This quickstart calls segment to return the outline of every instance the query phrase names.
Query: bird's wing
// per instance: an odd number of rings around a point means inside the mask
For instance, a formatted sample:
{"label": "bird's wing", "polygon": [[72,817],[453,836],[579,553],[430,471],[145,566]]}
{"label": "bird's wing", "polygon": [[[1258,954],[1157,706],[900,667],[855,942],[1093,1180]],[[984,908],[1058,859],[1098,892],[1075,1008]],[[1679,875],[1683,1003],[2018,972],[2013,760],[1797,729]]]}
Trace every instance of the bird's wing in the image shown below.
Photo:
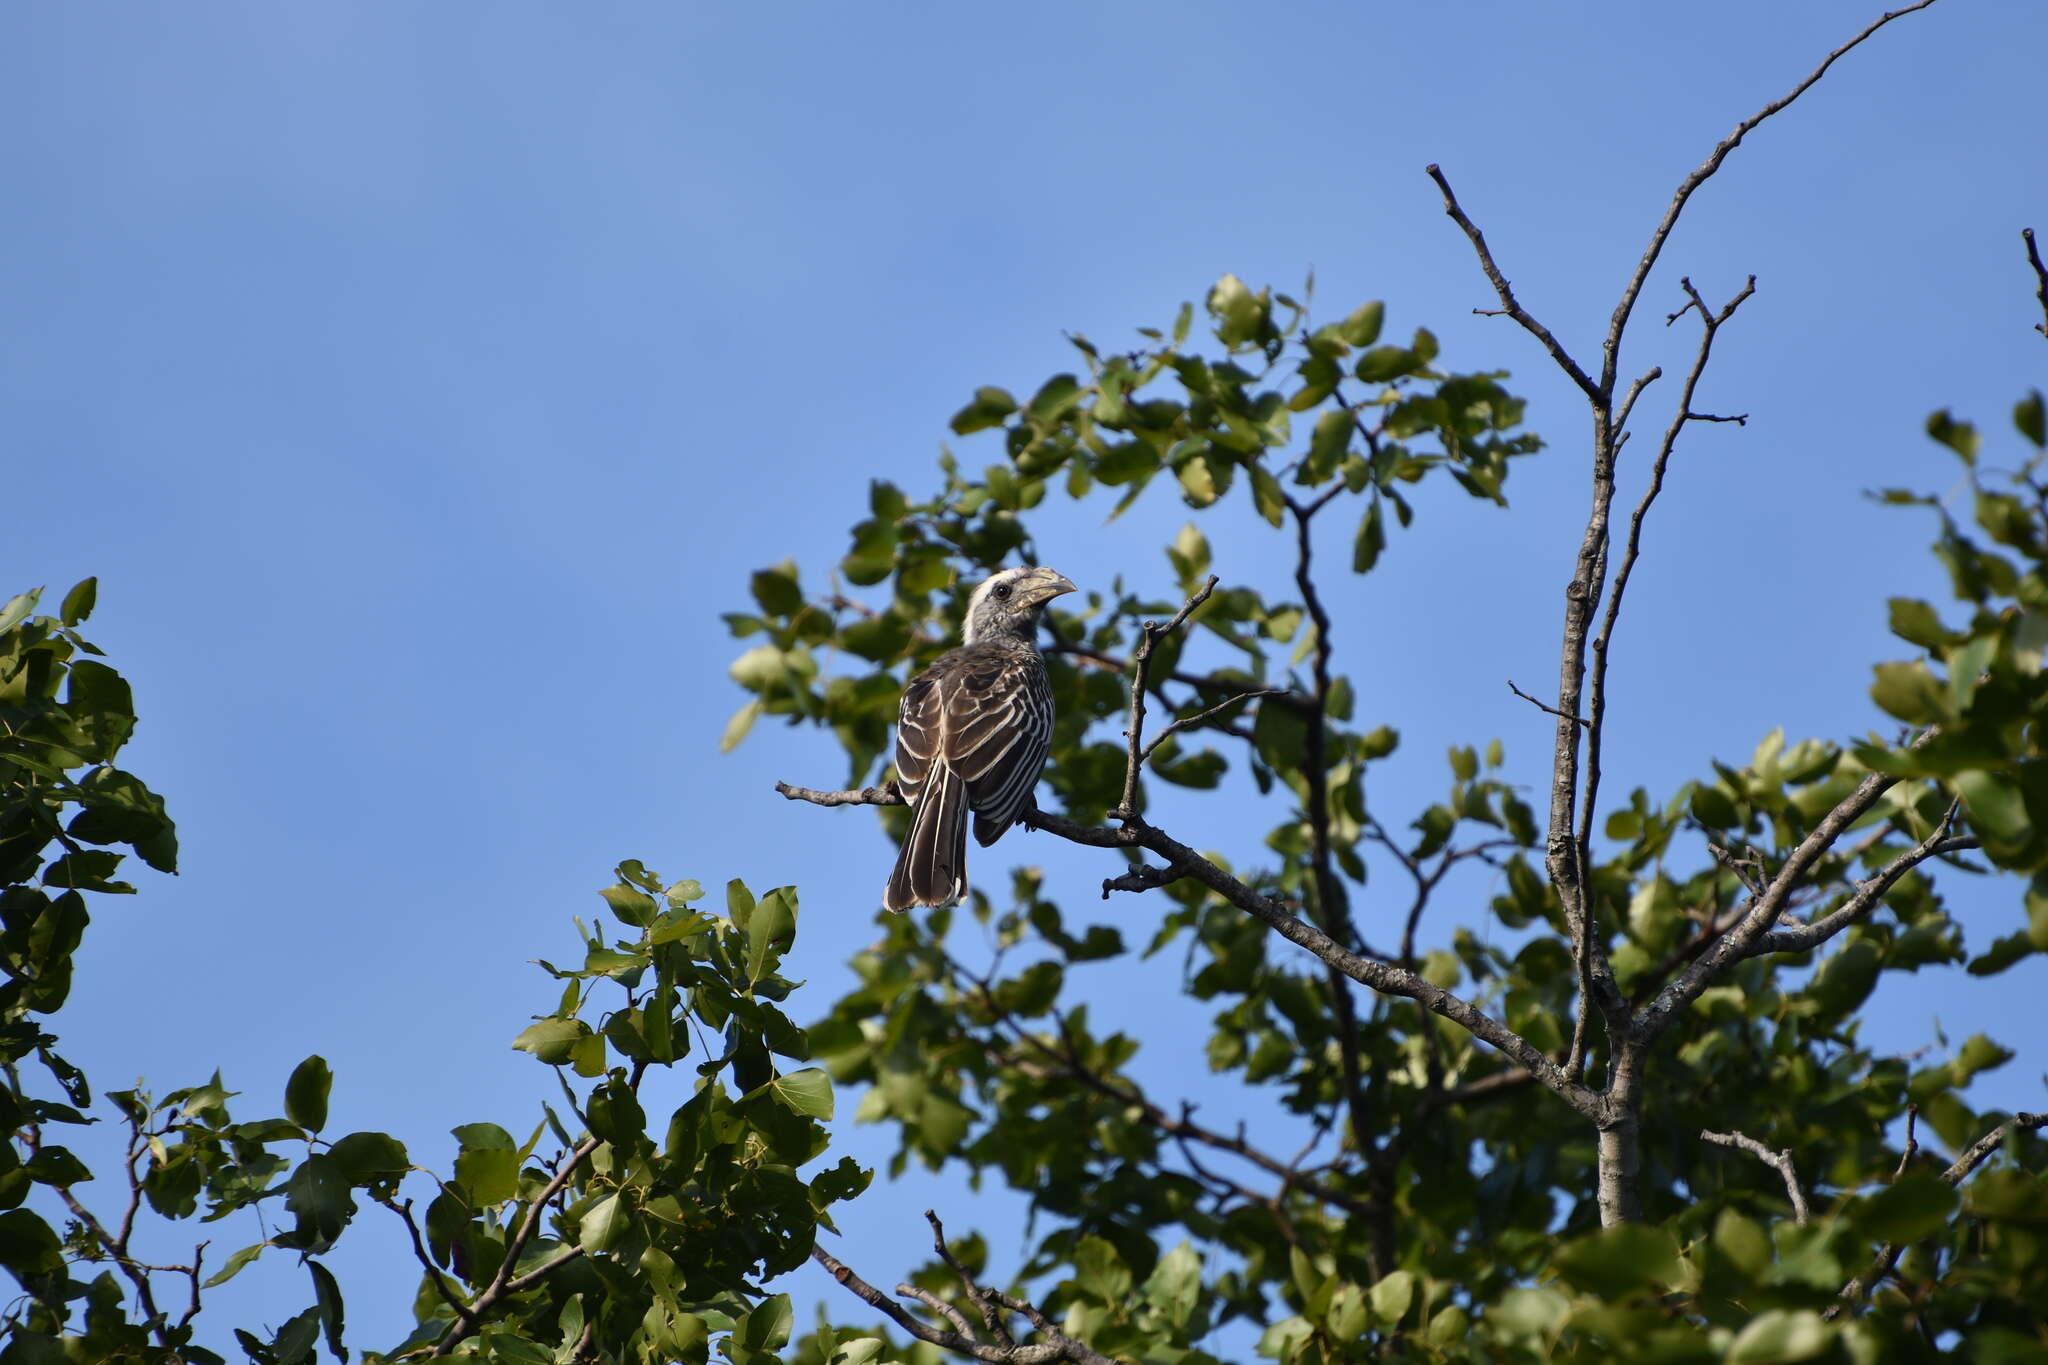
{"label": "bird's wing", "polygon": [[969,657],[942,680],[944,733],[941,751],[946,765],[966,782],[970,806],[977,816],[975,832],[978,843],[990,844],[1017,818],[1039,777],[1049,748],[1052,714],[1050,693],[1042,666],[1035,657],[1002,654]]}
{"label": "bird's wing", "polygon": [[938,670],[934,668],[921,673],[907,685],[900,702],[896,744],[897,787],[906,800],[915,807],[929,778],[934,760],[940,751],[944,732],[943,699],[938,683]]}

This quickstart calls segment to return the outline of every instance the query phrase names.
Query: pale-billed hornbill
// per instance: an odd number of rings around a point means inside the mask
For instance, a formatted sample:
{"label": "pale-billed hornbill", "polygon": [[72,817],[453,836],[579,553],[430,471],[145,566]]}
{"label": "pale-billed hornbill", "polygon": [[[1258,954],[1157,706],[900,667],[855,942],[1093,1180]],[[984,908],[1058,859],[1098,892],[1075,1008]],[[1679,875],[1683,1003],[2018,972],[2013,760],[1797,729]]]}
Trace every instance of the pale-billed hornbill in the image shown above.
{"label": "pale-billed hornbill", "polygon": [[966,816],[975,813],[975,838],[984,847],[994,842],[1027,808],[1049,750],[1054,717],[1050,689],[1035,636],[1046,602],[1076,588],[1055,570],[1037,567],[1003,569],[980,584],[969,601],[961,646],[943,655],[909,682],[901,700],[896,752],[897,786],[913,809],[911,825],[885,890],[884,905],[892,911],[951,904],[966,897]]}

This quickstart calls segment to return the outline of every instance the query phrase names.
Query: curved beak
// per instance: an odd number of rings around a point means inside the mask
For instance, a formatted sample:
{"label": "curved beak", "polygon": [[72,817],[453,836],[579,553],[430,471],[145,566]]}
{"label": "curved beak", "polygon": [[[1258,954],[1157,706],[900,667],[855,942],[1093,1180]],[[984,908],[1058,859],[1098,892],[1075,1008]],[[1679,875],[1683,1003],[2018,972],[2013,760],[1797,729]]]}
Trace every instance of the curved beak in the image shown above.
{"label": "curved beak", "polygon": [[1023,590],[1020,594],[1028,604],[1035,604],[1046,601],[1057,596],[1077,591],[1076,585],[1056,571],[1042,567],[1032,569],[1019,586]]}

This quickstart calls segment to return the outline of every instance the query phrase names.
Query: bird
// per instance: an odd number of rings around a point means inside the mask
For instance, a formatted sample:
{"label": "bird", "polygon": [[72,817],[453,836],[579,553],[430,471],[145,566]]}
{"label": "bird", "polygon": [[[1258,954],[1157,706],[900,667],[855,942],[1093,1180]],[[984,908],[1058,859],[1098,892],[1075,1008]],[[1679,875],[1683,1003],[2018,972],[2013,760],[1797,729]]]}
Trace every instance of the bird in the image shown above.
{"label": "bird", "polygon": [[944,654],[910,681],[901,698],[896,744],[897,788],[912,809],[912,821],[885,889],[884,904],[891,911],[955,904],[967,895],[966,854],[967,816],[973,812],[975,840],[986,848],[1026,810],[1049,750],[1053,723],[1052,695],[1035,636],[1046,603],[1077,588],[1063,575],[1044,567],[1016,567],[1000,570],[981,583],[970,597],[960,646]]}

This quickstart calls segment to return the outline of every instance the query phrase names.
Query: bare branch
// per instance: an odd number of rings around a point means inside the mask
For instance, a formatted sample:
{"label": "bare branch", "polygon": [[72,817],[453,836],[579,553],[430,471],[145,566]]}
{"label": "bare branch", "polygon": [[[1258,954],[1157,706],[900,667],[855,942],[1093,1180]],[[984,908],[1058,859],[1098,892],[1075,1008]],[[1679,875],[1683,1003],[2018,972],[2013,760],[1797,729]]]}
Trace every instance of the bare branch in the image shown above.
{"label": "bare branch", "polygon": [[[1054,636],[1045,649],[1045,653],[1065,656],[1103,671],[1127,674],[1131,671],[1132,660],[1098,652]],[[1247,680],[1226,674],[1200,674],[1174,670],[1165,675],[1166,681],[1211,692],[1233,692],[1243,689]],[[1304,710],[1313,704],[1311,699],[1299,693],[1285,689],[1276,689],[1271,694],[1276,701]]]}
{"label": "bare branch", "polygon": [[869,787],[856,790],[824,791],[795,786],[778,780],[774,789],[786,799],[830,807],[850,805],[900,806],[908,804],[892,783],[885,787]]}
{"label": "bare branch", "polygon": [[[1144,1120],[1163,1134],[1181,1142],[1192,1141],[1239,1158],[1280,1180],[1282,1190],[1297,1188],[1309,1196],[1362,1219],[1372,1215],[1370,1203],[1304,1175],[1295,1163],[1284,1163],[1240,1137],[1233,1137],[1197,1123],[1185,1109],[1178,1118],[1150,1100],[1135,1084],[1122,1077],[1111,1079],[1085,1064],[1062,1022],[1060,1048],[1028,1029],[1000,1004],[987,982],[972,975],[949,957],[945,960],[958,985],[974,988],[1000,1032],[1007,1029],[1012,1044],[1027,1049],[1062,1073],[1119,1104],[1136,1109]],[[1015,1065],[1015,1058],[989,1046],[989,1055]]]}
{"label": "bare branch", "polygon": [[1519,688],[1513,681],[1509,680],[1507,684],[1514,694],[1547,714],[1569,721],[1581,726],[1589,724],[1584,718],[1568,714],[1543,702]]}
{"label": "bare branch", "polygon": [[1699,1137],[1715,1144],[1745,1151],[1777,1170],[1783,1181],[1798,1224],[1803,1225],[1809,1221],[1809,1211],[1789,1149],[1774,1151],[1755,1139],[1739,1132],[1723,1133],[1703,1130]]}
{"label": "bare branch", "polygon": [[[979,1287],[965,1265],[954,1256],[949,1247],[942,1223],[934,1209],[926,1209],[925,1216],[932,1229],[935,1251],[958,1277],[969,1299],[977,1305],[989,1334],[1004,1344],[1015,1344],[987,1292]],[[971,1334],[971,1330],[962,1323],[962,1330]]]}
{"label": "bare branch", "polygon": [[1916,1136],[1918,1103],[1909,1103],[1907,1111],[1907,1140],[1899,1162],[1893,1174],[1894,1182],[1904,1174],[1919,1149]]}
{"label": "bare branch", "polygon": [[[1297,549],[1295,579],[1315,631],[1312,667],[1314,705],[1307,713],[1303,749],[1306,796],[1304,812],[1309,829],[1315,916],[1323,932],[1338,943],[1348,945],[1355,939],[1344,892],[1332,867],[1327,750],[1327,711],[1331,688],[1332,621],[1321,600],[1313,575],[1312,520],[1329,495],[1307,507],[1289,496],[1285,501],[1295,521]],[[1333,1012],[1343,1090],[1354,1145],[1363,1152],[1371,1149],[1371,1129],[1360,1059],[1357,1015],[1348,980],[1336,967],[1326,964],[1326,980]],[[1385,1251],[1391,1251],[1392,1231],[1382,1207],[1378,1222]]]}
{"label": "bare branch", "polygon": [[[2048,1114],[2021,1112],[1988,1130],[1939,1176],[1947,1184],[1956,1188],[2000,1147],[2009,1133],[2017,1129],[2036,1131],[2048,1126]],[[1894,1243],[1883,1246],[1868,1270],[1845,1285],[1837,1301],[1822,1314],[1830,1321],[1851,1310],[1891,1273],[1903,1251],[1903,1245]],[[1902,1159],[1893,1180],[1903,1175],[1915,1145],[1911,1134],[1917,1106],[1909,1109],[1908,1151]]]}
{"label": "bare branch", "polygon": [[1900,9],[1885,13],[1831,53],[1791,91],[1744,119],[1677,188],[1622,294],[1610,322],[1603,348],[1604,357],[1601,380],[1596,391],[1601,395],[1612,395],[1622,338],[1631,313],[1652,270],[1690,197],[1712,176],[1747,135],[1770,118],[1786,109],[1818,81],[1835,62],[1893,20],[1929,7],[1935,0],[1919,0]]}
{"label": "bare branch", "polygon": [[2033,228],[2026,228],[2021,231],[2028,258],[2037,282],[2036,294],[2044,313],[2044,322],[2034,329],[2048,337],[2048,265],[2044,265]]}
{"label": "bare branch", "polygon": [[475,1314],[449,1284],[427,1251],[420,1230],[412,1213],[412,1201],[408,1199],[402,1202],[391,1200],[378,1200],[401,1218],[407,1230],[415,1257],[440,1296],[460,1321],[474,1324]]}
{"label": "bare branch", "polygon": [[[1689,301],[1685,310],[1697,310],[1704,328],[1671,422],[1653,459],[1649,481],[1631,516],[1623,553],[1607,592],[1604,614],[1590,645],[1590,665],[1587,671],[1583,798],[1574,858],[1581,868],[1590,863],[1592,825],[1597,813],[1607,696],[1606,685],[1612,640],[1625,593],[1640,554],[1642,531],[1647,515],[1661,491],[1678,436],[1686,424],[1697,387],[1709,361],[1716,332],[1754,292],[1755,280],[1751,275],[1743,288],[1717,313],[1710,311],[1688,277],[1680,281]],[[1612,1033],[1629,1027],[1628,1007],[1615,990],[1611,995],[1601,989],[1604,962],[1598,952],[1590,903],[1582,903],[1575,930],[1582,988],[1566,1070],[1574,1076],[1586,1053],[1587,1013],[1598,1001]],[[1612,466],[1609,462],[1604,482],[1596,475],[1596,498],[1613,496]],[[1595,506],[1605,536],[1604,506]],[[1627,407],[1632,408],[1637,389],[1632,389]]]}
{"label": "bare branch", "polygon": [[1175,733],[1196,728],[1204,721],[1231,707],[1254,698],[1292,696],[1288,690],[1268,688],[1242,692],[1206,708],[1197,714],[1175,720],[1162,730],[1142,752],[1141,761],[1149,760],[1153,753]]}
{"label": "bare branch", "polygon": [[1904,852],[1877,873],[1859,883],[1849,897],[1832,912],[1803,926],[1766,933],[1749,946],[1746,957],[1778,952],[1807,952],[1867,916],[1889,890],[1908,872],[1929,859],[1980,846],[1976,836],[1946,836],[1957,811],[1953,804],[1931,834],[1913,848]]}
{"label": "bare branch", "polygon": [[1441,191],[1447,213],[1460,227],[1473,245],[1483,270],[1504,305],[1500,312],[1512,318],[1540,342],[1556,363],[1590,399],[1599,402],[1605,397],[1600,389],[1551,332],[1525,309],[1514,296],[1511,285],[1498,267],[1480,230],[1465,213],[1438,165],[1433,162],[1424,169]]}
{"label": "bare branch", "polygon": [[1941,1178],[1952,1186],[1958,1186],[2000,1147],[2007,1134],[2017,1129],[2035,1131],[2048,1125],[2048,1114],[2032,1113],[2022,1111],[1994,1127],[1978,1139],[1942,1173]]}
{"label": "bare branch", "polygon": [[[1793,849],[1765,889],[1746,910],[1736,926],[1696,959],[1635,1018],[1634,1036],[1643,1043],[1655,1038],[1671,1021],[1677,1011],[1690,1004],[1713,978],[1744,957],[1784,910],[1791,894],[1811,868],[1854,822],[1870,811],[1898,779],[1885,774],[1871,773],[1818,822],[1810,833]],[[1936,732],[1930,728],[1915,745],[1923,743]]]}
{"label": "bare branch", "polygon": [[936,1328],[918,1319],[823,1248],[814,1245],[812,1256],[838,1283],[917,1339],[977,1360],[1006,1365],[1047,1365],[1056,1361],[1070,1361],[1080,1365],[1118,1365],[1112,1359],[1067,1336],[1035,1309],[1028,1309],[1006,1296],[994,1296],[1005,1307],[1024,1314],[1046,1341],[1027,1344],[994,1344],[975,1341],[971,1334]]}
{"label": "bare branch", "polygon": [[960,1335],[971,1340],[975,1337],[974,1329],[959,1310],[936,1294],[906,1282],[897,1284],[895,1291],[897,1295],[914,1299],[943,1316],[953,1324]]}
{"label": "bare branch", "polygon": [[1163,626],[1148,621],[1140,624],[1140,641],[1132,659],[1129,718],[1126,731],[1127,767],[1120,803],[1117,814],[1127,821],[1136,817],[1136,792],[1138,777],[1147,751],[1141,749],[1147,683],[1152,652],[1158,640],[1177,631],[1210,595],[1219,581],[1216,575],[1210,575],[1199,589],[1189,596],[1177,613]]}

